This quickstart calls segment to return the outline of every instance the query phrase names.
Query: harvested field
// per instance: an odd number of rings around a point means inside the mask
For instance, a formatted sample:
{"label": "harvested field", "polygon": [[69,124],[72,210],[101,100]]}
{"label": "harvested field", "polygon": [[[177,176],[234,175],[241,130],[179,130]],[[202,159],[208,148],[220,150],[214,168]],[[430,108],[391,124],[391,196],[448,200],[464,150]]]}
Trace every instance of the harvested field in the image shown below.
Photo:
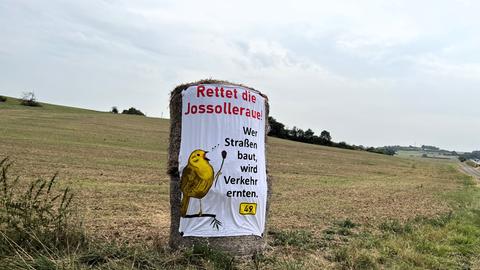
{"label": "harvested field", "polygon": [[[463,203],[465,193],[458,193],[464,186],[467,180],[457,169],[457,163],[428,159],[394,157],[365,152],[339,149],[300,143],[269,137],[268,146],[269,169],[273,177],[273,190],[268,224],[274,248],[266,253],[276,260],[267,263],[267,268],[315,268],[320,265],[324,267],[353,267],[358,250],[362,251],[363,240],[354,240],[352,249],[343,248],[349,235],[361,230],[370,233],[381,233],[392,224],[408,224],[420,220],[438,219],[456,209],[456,203]],[[38,108],[24,107],[16,104],[16,100],[9,98],[6,103],[0,103],[0,158],[8,156],[15,163],[10,170],[25,179],[48,178],[58,171],[61,186],[71,186],[76,193],[75,204],[82,216],[89,236],[97,239],[112,240],[132,244],[156,243],[164,244],[168,241],[169,225],[169,178],[166,173],[169,121],[164,119],[112,114],[45,104]],[[291,246],[289,238],[296,243],[300,242],[300,247]],[[426,267],[437,267],[436,261]]]}
{"label": "harvested field", "polygon": [[[25,178],[48,177],[58,171],[63,185],[72,185],[79,194],[79,207],[84,210],[86,224],[92,234],[108,238],[114,236],[134,240],[151,239],[154,234],[167,235],[169,225],[168,178],[165,172],[168,142],[168,120],[106,113],[48,105],[41,108],[29,108],[13,105],[14,100],[10,99],[8,104],[0,104],[0,127],[0,156],[7,156],[15,161],[14,169]],[[418,216],[432,216],[448,211],[449,207],[440,195],[459,186],[454,177],[458,173],[449,166],[442,163],[392,157],[376,154],[303,144],[270,137],[268,144],[268,156],[274,181],[270,225],[282,229],[310,228],[319,231],[334,221],[349,218],[358,223],[375,225],[387,218],[406,220]]]}

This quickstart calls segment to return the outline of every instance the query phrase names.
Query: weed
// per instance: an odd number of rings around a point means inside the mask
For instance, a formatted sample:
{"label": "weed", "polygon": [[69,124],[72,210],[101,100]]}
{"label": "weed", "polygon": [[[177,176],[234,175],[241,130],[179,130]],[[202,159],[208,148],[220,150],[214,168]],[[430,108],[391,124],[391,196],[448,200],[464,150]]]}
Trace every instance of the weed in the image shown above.
{"label": "weed", "polygon": [[277,262],[276,257],[271,257],[261,253],[257,253],[252,256],[252,261],[255,268],[256,269],[262,269],[261,265],[272,265]]}
{"label": "weed", "polygon": [[129,246],[124,243],[107,242],[91,244],[88,249],[79,254],[77,260],[78,264],[91,268],[108,268],[113,269],[120,268],[127,265],[129,269],[152,269],[165,268],[167,264],[172,267],[180,263],[175,256],[170,256],[164,250],[158,249],[154,249],[148,246]]}
{"label": "weed", "polygon": [[399,234],[409,233],[412,232],[412,226],[410,223],[402,224],[397,220],[389,220],[380,224],[379,227],[382,231],[390,233]]}
{"label": "weed", "polygon": [[11,181],[8,171],[12,163],[6,158],[0,161],[0,229],[2,227],[0,239],[0,254],[6,254],[14,252],[19,249],[26,250],[46,250],[50,251],[52,249],[73,247],[81,244],[84,238],[83,232],[79,227],[78,223],[73,219],[74,215],[71,205],[73,194],[69,188],[59,192],[54,189],[57,177],[56,173],[50,180],[39,179],[30,183],[23,189],[18,177]]}
{"label": "weed", "polygon": [[278,265],[279,269],[292,270],[300,270],[305,269],[305,263],[301,260],[297,260],[297,259],[295,260],[284,260],[278,263]]}
{"label": "weed", "polygon": [[348,265],[350,261],[349,258],[349,250],[346,248],[348,247],[343,246],[333,251],[333,255],[331,258],[333,261]]}
{"label": "weed", "polygon": [[336,222],[336,226],[337,224],[338,226],[343,228],[350,229],[354,228],[358,226],[359,225],[353,222],[349,219],[346,219],[338,222]]}
{"label": "weed", "polygon": [[451,210],[448,214],[442,215],[439,216],[434,218],[428,219],[425,220],[425,222],[433,226],[438,227],[443,227],[449,223],[454,217],[453,213]]}
{"label": "weed", "polygon": [[211,246],[198,244],[193,246],[193,248],[188,250],[184,253],[184,256],[189,265],[195,265],[200,267],[206,264],[213,264],[214,269],[233,269],[234,265],[234,258],[224,252],[214,249]]}
{"label": "weed", "polygon": [[311,232],[302,230],[296,230],[292,231],[270,231],[269,234],[273,236],[273,246],[292,246],[297,247],[303,249],[310,249],[315,247],[315,241],[313,236]]}
{"label": "weed", "polygon": [[378,268],[376,262],[372,256],[370,256],[370,254],[361,253],[356,259],[355,257],[354,265],[354,269],[376,269]]}

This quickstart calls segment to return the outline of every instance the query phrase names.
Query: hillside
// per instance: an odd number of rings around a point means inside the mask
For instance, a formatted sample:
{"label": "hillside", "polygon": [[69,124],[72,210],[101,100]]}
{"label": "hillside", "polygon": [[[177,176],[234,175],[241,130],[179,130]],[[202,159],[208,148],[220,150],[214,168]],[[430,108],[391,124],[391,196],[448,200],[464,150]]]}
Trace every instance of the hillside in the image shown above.
{"label": "hillside", "polygon": [[[89,235],[104,239],[114,239],[136,243],[158,239],[165,244],[169,228],[169,179],[166,173],[169,121],[165,119],[113,114],[46,104],[39,108],[23,107],[11,99],[6,103],[0,103],[0,158],[8,156],[14,163],[12,170],[26,180],[41,177],[50,177],[58,171],[61,186],[72,186],[77,193],[75,202],[83,216]],[[274,179],[268,229],[275,232],[302,231],[312,232],[312,237],[322,238],[327,230],[339,222],[347,221],[374,232],[387,221],[393,220],[402,224],[418,218],[433,218],[441,216],[456,208],[449,197],[462,188],[466,177],[459,173],[453,164],[433,160],[393,157],[365,152],[339,149],[299,143],[269,137],[268,150],[269,169]],[[323,255],[332,251],[324,248],[319,250],[308,252],[307,267],[310,262],[329,265],[335,262],[326,261]],[[286,260],[297,260],[287,255]]]}

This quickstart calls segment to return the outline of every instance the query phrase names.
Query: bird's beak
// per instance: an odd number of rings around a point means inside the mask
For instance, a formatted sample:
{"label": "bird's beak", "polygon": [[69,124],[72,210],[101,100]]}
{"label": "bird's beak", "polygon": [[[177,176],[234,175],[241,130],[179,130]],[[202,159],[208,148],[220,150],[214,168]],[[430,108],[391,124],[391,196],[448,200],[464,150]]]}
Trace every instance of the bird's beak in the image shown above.
{"label": "bird's beak", "polygon": [[204,158],[205,160],[209,161],[211,160],[207,158],[206,155],[208,152],[209,151],[205,151]]}

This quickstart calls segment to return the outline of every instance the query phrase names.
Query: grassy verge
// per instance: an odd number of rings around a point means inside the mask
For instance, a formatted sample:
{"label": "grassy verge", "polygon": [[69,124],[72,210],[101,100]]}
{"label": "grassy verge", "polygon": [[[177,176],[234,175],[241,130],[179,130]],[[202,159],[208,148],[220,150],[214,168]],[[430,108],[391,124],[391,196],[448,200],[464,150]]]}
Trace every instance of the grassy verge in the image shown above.
{"label": "grassy verge", "polygon": [[408,269],[478,269],[479,265],[478,256],[480,252],[480,190],[469,176],[463,176],[464,187],[459,190],[444,195],[452,206],[453,211],[434,218],[424,218],[418,217],[405,223],[394,220],[388,220],[381,224],[377,230],[366,230],[351,236],[347,244],[337,246],[330,253],[329,259],[337,263],[343,269],[381,269],[385,268]]}

